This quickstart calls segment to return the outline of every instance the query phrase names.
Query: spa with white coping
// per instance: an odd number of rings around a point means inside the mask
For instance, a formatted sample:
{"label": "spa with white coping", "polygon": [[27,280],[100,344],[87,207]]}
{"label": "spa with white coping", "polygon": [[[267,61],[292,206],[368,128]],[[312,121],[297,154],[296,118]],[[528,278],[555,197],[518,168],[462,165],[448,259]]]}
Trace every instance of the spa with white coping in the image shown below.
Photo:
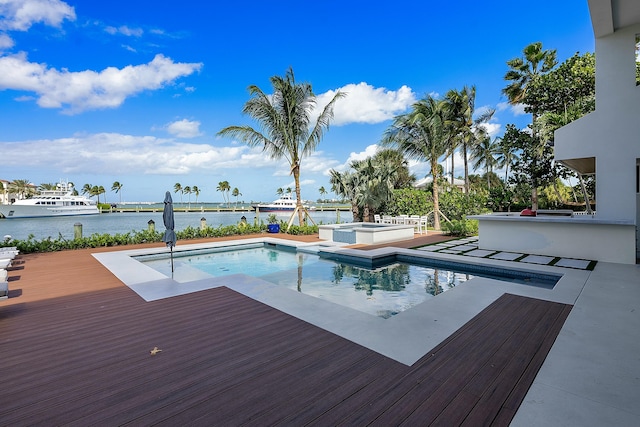
{"label": "spa with white coping", "polygon": [[628,220],[608,220],[586,215],[571,217],[548,215],[534,216],[522,216],[518,213],[495,213],[484,215],[474,215],[467,218],[479,220],[479,236],[478,245],[479,249],[536,254],[542,254],[551,256],[587,259],[601,261],[634,264],[636,243],[635,234],[635,222]]}
{"label": "spa with white coping", "polygon": [[319,239],[330,242],[336,242],[348,244],[376,244],[404,240],[408,240],[414,237],[414,225],[386,224],[358,222],[356,223],[332,224],[319,226]]}

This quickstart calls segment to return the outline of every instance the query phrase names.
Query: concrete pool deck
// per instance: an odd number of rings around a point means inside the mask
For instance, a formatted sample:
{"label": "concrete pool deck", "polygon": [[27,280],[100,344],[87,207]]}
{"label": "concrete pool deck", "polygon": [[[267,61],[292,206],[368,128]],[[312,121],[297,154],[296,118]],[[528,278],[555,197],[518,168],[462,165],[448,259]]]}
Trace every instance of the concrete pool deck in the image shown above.
{"label": "concrete pool deck", "polygon": [[[237,275],[214,279],[198,279],[185,286],[165,277],[155,277],[150,281],[146,273],[111,271],[124,282],[133,278],[135,283],[127,284],[133,289],[148,288],[151,297],[163,298],[185,291],[190,285],[194,290],[206,287],[227,286],[241,293],[403,363],[410,365],[504,293],[508,293],[575,305],[573,309],[511,425],[575,425],[588,426],[640,424],[640,410],[636,404],[640,394],[640,342],[637,338],[640,327],[640,266],[598,262],[593,271],[544,265],[525,265],[502,259],[484,259],[470,256],[431,252],[428,256],[508,268],[527,269],[564,275],[553,290],[549,290],[482,278],[476,278],[412,309],[387,319],[378,318],[282,288],[249,276]],[[419,251],[402,248],[381,248],[365,251],[356,248],[334,247],[336,251],[368,256],[394,252],[415,253]],[[118,251],[111,254],[102,253],[94,255],[108,268],[127,266],[124,257],[128,251]]]}

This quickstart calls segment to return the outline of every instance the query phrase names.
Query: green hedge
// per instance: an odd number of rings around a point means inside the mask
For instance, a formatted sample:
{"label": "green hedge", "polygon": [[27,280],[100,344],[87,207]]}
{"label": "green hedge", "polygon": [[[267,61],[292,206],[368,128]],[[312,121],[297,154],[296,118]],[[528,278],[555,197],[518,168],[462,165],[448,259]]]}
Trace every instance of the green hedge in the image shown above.
{"label": "green hedge", "polygon": [[[16,246],[21,253],[51,252],[63,250],[102,247],[120,246],[145,243],[161,242],[164,232],[144,230],[112,235],[96,233],[79,239],[66,239],[60,234],[56,239],[49,237],[37,241],[32,234],[25,240],[11,239],[0,243],[0,247]],[[265,224],[253,225],[240,223],[236,225],[209,227],[202,229],[189,226],[183,230],[176,231],[177,241],[202,238],[219,237],[264,233],[268,230]],[[295,235],[306,235],[318,233],[318,226],[292,226],[288,233],[286,233],[286,222],[281,229],[281,233]]]}

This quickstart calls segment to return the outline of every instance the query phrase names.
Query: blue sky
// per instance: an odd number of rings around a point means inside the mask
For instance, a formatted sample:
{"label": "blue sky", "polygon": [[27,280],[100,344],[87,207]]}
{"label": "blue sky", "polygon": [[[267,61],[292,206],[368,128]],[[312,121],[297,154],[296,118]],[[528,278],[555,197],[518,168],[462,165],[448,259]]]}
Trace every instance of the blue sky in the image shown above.
{"label": "blue sky", "polygon": [[[260,150],[215,134],[226,125],[256,124],[240,112],[248,97],[247,87],[254,84],[270,94],[270,78],[292,67],[297,80],[311,83],[320,103],[338,89],[348,94],[335,105],[335,120],[314,155],[302,162],[302,198],[316,200],[320,186],[330,189],[328,170],[343,170],[351,161],[374,154],[381,136],[394,116],[408,111],[412,103],[428,94],[444,95],[448,90],[474,84],[477,90],[476,109],[496,108],[490,131],[499,136],[509,122],[523,128],[531,119],[519,109],[507,106],[502,91],[507,60],[520,56],[525,45],[539,40],[546,49],[557,49],[559,62],[578,52],[594,52],[594,40],[586,0],[514,0],[441,2],[400,0],[391,2],[348,1],[305,2],[288,0],[223,2],[151,0],[67,1],[57,0],[0,0],[0,180],[26,179],[37,184],[67,179],[80,187],[87,183],[106,187],[109,202],[121,198],[109,190],[114,180],[123,184],[122,201],[159,201],[176,184],[200,187],[199,201],[222,202],[222,194],[215,189],[223,179],[242,192],[241,201],[273,200],[277,188],[294,187],[288,165],[268,158]],[[427,165],[411,163],[411,169],[420,179],[430,172]]]}

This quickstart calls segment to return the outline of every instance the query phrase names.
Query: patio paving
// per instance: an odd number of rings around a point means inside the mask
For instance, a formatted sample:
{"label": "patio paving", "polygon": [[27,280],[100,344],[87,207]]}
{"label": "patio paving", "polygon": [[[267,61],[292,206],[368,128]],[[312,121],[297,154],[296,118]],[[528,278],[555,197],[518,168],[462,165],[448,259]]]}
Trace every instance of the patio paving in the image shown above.
{"label": "patio paving", "polygon": [[520,260],[520,262],[525,263],[547,265],[555,259],[555,257],[548,256],[532,255],[528,255],[526,256]]}
{"label": "patio paving", "polygon": [[523,256],[523,254],[518,253],[504,252],[500,252],[490,257],[492,259],[511,261],[513,261]]}
{"label": "patio paving", "polygon": [[552,263],[558,258],[541,255],[506,252],[497,252],[493,250],[478,249],[478,237],[469,237],[467,238],[454,239],[449,241],[415,248],[422,251],[442,253],[454,255],[460,255],[474,257],[487,257],[491,259],[522,262],[528,264],[551,265],[555,265],[559,267],[564,267],[585,270],[592,264],[592,260],[586,260],[566,258],[560,258],[557,262]]}

